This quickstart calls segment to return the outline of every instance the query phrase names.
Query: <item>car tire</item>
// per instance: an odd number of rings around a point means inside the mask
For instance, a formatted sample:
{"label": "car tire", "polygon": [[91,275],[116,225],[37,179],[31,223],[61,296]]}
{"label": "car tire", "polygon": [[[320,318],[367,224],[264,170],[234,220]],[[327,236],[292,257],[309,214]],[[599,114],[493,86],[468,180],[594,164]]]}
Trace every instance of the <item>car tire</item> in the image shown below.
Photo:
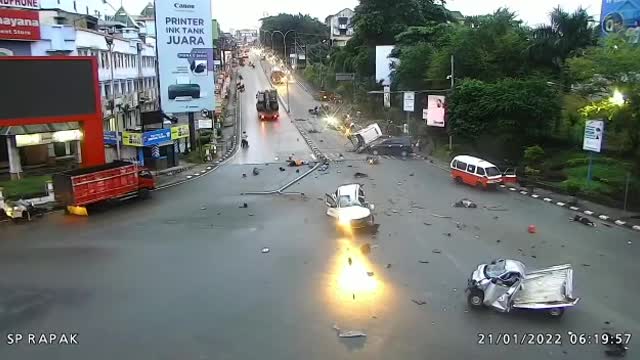
{"label": "car tire", "polygon": [[462,178],[458,176],[459,177],[455,177],[454,180],[456,184],[463,184],[463,182]]}
{"label": "car tire", "polygon": [[480,290],[471,290],[467,298],[468,305],[472,308],[482,308],[483,306],[484,296],[484,292]]}
{"label": "car tire", "polygon": [[408,152],[406,150],[402,150],[404,151],[401,151],[401,155],[404,159],[405,158],[408,156]]}
{"label": "car tire", "polygon": [[487,189],[481,182],[477,182],[476,184],[476,188],[480,189],[481,190],[486,191]]}
{"label": "car tire", "polygon": [[565,309],[563,308],[552,308],[547,311],[548,315],[553,318],[561,318],[563,315],[565,311]]}

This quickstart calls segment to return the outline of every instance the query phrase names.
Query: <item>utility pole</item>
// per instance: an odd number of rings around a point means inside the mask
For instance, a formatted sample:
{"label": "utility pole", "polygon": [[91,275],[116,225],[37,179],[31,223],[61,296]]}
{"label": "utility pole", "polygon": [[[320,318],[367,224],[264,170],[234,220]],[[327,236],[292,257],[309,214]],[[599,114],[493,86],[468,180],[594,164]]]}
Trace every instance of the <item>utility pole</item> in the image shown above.
{"label": "utility pole", "polygon": [[108,47],[109,54],[110,76],[111,100],[110,99],[111,111],[113,118],[114,116],[114,121],[116,137],[116,145],[117,159],[121,161],[121,137],[119,133],[119,123],[117,114],[115,110],[116,109],[115,102],[115,89],[114,70],[115,62],[114,64],[113,50],[115,45],[113,36],[106,36],[105,40]]}
{"label": "utility pole", "polygon": [[[454,55],[451,55],[450,59],[451,67],[450,82],[451,80],[450,88],[451,86],[450,97],[452,96],[455,86],[455,64],[454,59],[455,61]],[[450,114],[446,114],[447,116],[447,125],[449,128],[449,150],[452,151],[453,143],[453,137],[451,134],[451,129],[449,120],[448,115]],[[448,112],[448,108],[447,106],[447,110]]]}

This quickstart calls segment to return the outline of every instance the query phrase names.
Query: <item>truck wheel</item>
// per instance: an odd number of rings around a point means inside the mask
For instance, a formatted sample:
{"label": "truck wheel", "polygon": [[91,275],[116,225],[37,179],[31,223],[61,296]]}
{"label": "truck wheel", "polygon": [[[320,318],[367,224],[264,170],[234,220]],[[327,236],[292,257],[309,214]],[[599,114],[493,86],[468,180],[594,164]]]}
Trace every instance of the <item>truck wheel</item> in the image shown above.
{"label": "truck wheel", "polygon": [[462,184],[463,182],[462,178],[458,176],[457,178],[456,176],[454,180],[456,184]]}
{"label": "truck wheel", "polygon": [[553,318],[561,318],[564,313],[565,309],[563,308],[553,308],[548,310],[548,315]]}
{"label": "truck wheel", "polygon": [[480,308],[483,306],[484,296],[484,292],[483,292],[479,290],[471,290],[471,291],[467,298],[468,304],[473,308]]}
{"label": "truck wheel", "polygon": [[145,200],[150,198],[151,197],[151,193],[150,193],[149,189],[143,188],[138,191],[138,194],[139,198]]}

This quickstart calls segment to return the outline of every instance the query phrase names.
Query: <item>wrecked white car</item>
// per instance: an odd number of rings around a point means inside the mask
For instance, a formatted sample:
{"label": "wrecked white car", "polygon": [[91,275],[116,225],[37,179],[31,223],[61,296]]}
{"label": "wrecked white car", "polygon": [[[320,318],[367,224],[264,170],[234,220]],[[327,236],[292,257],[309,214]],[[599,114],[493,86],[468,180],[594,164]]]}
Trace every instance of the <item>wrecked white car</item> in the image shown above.
{"label": "wrecked white car", "polygon": [[347,184],[339,187],[334,193],[326,194],[326,198],[325,202],[327,207],[327,215],[337,220],[338,225],[343,228],[363,228],[375,225],[373,213],[374,205],[366,203],[365,193],[361,184]]}
{"label": "wrecked white car", "polygon": [[466,290],[468,294],[467,301],[472,308],[489,307],[501,312],[509,312],[515,309],[520,309],[544,311],[552,317],[562,317],[566,308],[576,305],[580,298],[573,297],[573,270],[571,265],[560,265],[534,271],[527,272],[524,263],[514,260],[499,259],[487,264],[479,265],[468,280],[468,285]]}

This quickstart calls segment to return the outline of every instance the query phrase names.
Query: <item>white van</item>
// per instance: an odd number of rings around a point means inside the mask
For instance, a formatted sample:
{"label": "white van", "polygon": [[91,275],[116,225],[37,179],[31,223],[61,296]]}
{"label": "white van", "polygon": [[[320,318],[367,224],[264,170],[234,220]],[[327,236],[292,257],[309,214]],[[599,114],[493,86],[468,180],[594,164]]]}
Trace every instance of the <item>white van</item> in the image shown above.
{"label": "white van", "polygon": [[383,136],[382,132],[380,128],[376,122],[359,131],[354,133],[351,137],[351,140],[355,147],[356,151],[360,152],[364,150],[370,144]]}

